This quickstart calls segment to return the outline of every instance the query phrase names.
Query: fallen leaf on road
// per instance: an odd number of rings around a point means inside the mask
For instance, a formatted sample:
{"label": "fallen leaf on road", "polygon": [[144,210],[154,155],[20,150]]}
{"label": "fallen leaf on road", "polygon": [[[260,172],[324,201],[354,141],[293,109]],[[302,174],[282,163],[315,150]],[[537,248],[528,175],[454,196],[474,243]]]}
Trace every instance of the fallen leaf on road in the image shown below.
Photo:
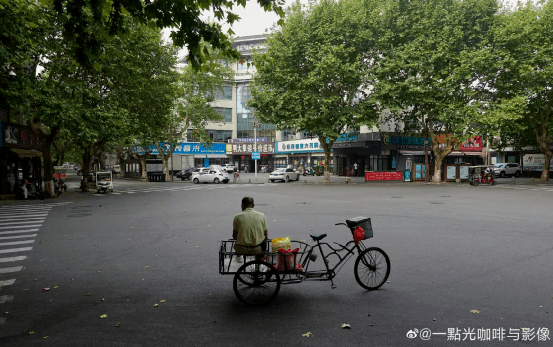
{"label": "fallen leaf on road", "polygon": [[313,334],[311,332],[307,332],[307,333],[301,335],[304,337],[309,337]]}
{"label": "fallen leaf on road", "polygon": [[29,289],[27,288],[25,288],[24,291],[29,291]]}
{"label": "fallen leaf on road", "polygon": [[91,294],[92,293],[87,293],[86,296],[90,296]]}
{"label": "fallen leaf on road", "polygon": [[145,278],[142,278],[142,281],[145,281]]}
{"label": "fallen leaf on road", "polygon": [[150,267],[151,266],[145,266],[144,268],[146,269]]}
{"label": "fallen leaf on road", "polygon": [[116,327],[120,327],[121,325],[122,324],[118,323],[114,326]]}
{"label": "fallen leaf on road", "polygon": [[58,286],[54,286],[53,289],[58,289],[60,287]]}
{"label": "fallen leaf on road", "polygon": [[27,334],[32,335],[36,334],[35,333],[35,331],[31,331]]}
{"label": "fallen leaf on road", "polygon": [[42,291],[48,291],[51,289],[49,288],[43,288]]}
{"label": "fallen leaf on road", "polygon": [[153,304],[153,307],[157,307],[160,305],[156,303],[157,304]]}
{"label": "fallen leaf on road", "polygon": [[103,299],[102,297],[101,301],[105,301],[104,297]]}
{"label": "fallen leaf on road", "polygon": [[348,324],[346,323],[344,323],[340,326],[344,329],[351,329],[351,326]]}
{"label": "fallen leaf on road", "polygon": [[49,338],[49,336],[44,336],[43,339],[45,339]]}
{"label": "fallen leaf on road", "polygon": [[470,310],[471,313],[474,313],[477,314],[481,312],[478,310]]}
{"label": "fallen leaf on road", "polygon": [[107,314],[103,314],[99,317],[101,318],[104,319],[102,318],[107,318]]}
{"label": "fallen leaf on road", "polygon": [[167,301],[165,300],[160,300],[160,303],[165,303]]}

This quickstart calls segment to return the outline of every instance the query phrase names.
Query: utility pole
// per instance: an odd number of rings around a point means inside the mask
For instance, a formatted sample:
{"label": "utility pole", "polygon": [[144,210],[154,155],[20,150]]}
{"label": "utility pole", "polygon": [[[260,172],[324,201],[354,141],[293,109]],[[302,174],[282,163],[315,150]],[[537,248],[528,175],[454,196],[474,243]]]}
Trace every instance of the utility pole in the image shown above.
{"label": "utility pole", "polygon": [[429,171],[428,166],[428,145],[429,143],[428,138],[426,135],[424,140],[425,158],[425,183],[428,183],[428,175]]}
{"label": "utility pole", "polygon": [[[254,151],[257,151],[257,140],[256,129],[260,127],[260,122],[256,121],[253,122],[254,134]],[[257,160],[256,158],[254,162],[255,170],[255,178],[257,181]]]}

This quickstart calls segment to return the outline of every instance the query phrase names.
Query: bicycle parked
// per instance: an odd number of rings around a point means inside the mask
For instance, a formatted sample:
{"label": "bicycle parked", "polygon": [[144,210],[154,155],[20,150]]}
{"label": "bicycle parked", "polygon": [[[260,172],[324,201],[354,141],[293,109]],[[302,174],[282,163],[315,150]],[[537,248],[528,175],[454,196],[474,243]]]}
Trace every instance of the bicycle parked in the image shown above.
{"label": "bicycle parked", "polygon": [[[233,287],[235,294],[240,301],[249,306],[261,306],[270,303],[278,295],[281,285],[285,284],[300,283],[304,281],[330,281],[332,288],[335,288],[333,280],[339,271],[354,254],[358,254],[354,266],[354,276],[360,286],[368,290],[375,290],[382,286],[388,278],[390,271],[390,261],[388,255],[381,249],[377,247],[366,247],[362,241],[373,237],[371,218],[357,217],[336,225],[344,225],[350,229],[355,240],[351,240],[345,245],[334,242],[335,246],[322,241],[328,234],[310,234],[311,238],[317,244],[311,245],[301,241],[291,241],[291,248],[295,251],[267,253],[263,260],[255,260],[247,261],[236,270],[232,269],[232,265],[238,257],[245,257],[234,251],[234,240],[222,241],[219,253],[219,274],[234,274]],[[319,270],[310,270],[311,263],[315,261],[319,252],[325,269]],[[359,233],[361,228],[363,233],[360,240]],[[331,260],[335,260],[335,264],[331,264]]]}

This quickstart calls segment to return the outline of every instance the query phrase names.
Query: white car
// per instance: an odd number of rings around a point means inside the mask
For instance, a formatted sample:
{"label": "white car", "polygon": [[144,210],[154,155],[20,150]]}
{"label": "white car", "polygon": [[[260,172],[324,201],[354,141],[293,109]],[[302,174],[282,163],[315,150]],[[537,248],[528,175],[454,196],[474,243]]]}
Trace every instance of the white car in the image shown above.
{"label": "white car", "polygon": [[193,174],[191,178],[192,182],[196,184],[201,183],[217,183],[217,184],[221,182],[225,183],[225,184],[229,182],[229,177],[228,173],[222,170],[218,170],[207,168],[205,168]]}
{"label": "white car", "polygon": [[270,173],[270,174],[269,178],[272,183],[276,180],[280,180],[286,182],[290,180],[299,180],[301,174],[293,169],[291,168],[279,168]]}
{"label": "white car", "polygon": [[519,177],[521,174],[522,170],[519,164],[515,163],[497,163],[494,168],[494,172],[496,177],[502,177],[514,175],[515,177]]}

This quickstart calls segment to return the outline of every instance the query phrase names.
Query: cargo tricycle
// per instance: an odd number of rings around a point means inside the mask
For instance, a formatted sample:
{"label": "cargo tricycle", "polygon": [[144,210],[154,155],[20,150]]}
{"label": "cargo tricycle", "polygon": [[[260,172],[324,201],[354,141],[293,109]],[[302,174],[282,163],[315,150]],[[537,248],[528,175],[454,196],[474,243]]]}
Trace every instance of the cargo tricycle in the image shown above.
{"label": "cargo tricycle", "polygon": [[[332,245],[322,241],[328,234],[310,234],[311,239],[317,244],[311,245],[302,241],[289,241],[289,246],[285,248],[272,249],[263,256],[247,256],[236,253],[234,248],[235,240],[221,241],[219,256],[219,273],[226,275],[234,275],[233,282],[233,287],[235,294],[240,301],[249,306],[261,306],[266,305],[275,299],[279,292],[281,285],[299,283],[306,281],[331,281],[331,287],[335,288],[333,280],[339,271],[352,256],[357,254],[354,266],[354,276],[360,286],[368,290],[375,290],[382,286],[387,280],[390,273],[390,261],[388,255],[381,249],[377,247],[366,247],[362,242],[373,236],[371,219],[366,217],[356,217],[338,225],[344,225],[351,230],[353,239],[343,245],[336,242]],[[311,269],[319,254],[322,259],[319,264],[320,269]],[[268,240],[266,245],[268,250],[274,242]]]}

